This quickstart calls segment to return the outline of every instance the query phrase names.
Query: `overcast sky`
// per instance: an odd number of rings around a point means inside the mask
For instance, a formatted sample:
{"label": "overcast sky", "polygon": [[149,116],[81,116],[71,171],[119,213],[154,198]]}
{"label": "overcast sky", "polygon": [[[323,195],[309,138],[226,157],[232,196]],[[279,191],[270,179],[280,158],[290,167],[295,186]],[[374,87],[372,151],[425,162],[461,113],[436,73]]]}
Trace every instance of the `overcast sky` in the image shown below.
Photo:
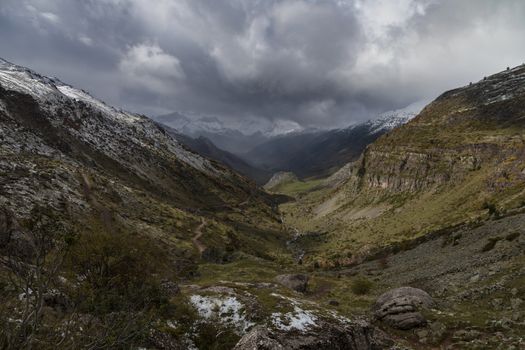
{"label": "overcast sky", "polygon": [[216,116],[228,121],[249,120],[293,120],[304,126],[340,126],[372,117],[384,111],[400,108],[423,99],[432,99],[445,90],[459,86],[525,61],[525,0],[202,0],[0,0],[0,57],[61,79],[110,103],[132,111],[155,115],[176,111],[193,114]]}

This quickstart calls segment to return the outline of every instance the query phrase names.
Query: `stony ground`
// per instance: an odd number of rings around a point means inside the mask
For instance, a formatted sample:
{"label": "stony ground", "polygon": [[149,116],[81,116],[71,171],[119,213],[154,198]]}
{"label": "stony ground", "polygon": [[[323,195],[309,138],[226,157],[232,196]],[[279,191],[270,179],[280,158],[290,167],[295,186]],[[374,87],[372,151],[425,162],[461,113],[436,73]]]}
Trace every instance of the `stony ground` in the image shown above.
{"label": "stony ground", "polygon": [[400,333],[399,335],[425,348],[440,344],[456,348],[489,349],[521,349],[525,346],[525,255],[525,213],[496,220],[491,220],[476,228],[464,228],[435,238],[408,250],[337,272],[344,275],[364,275],[377,283],[379,290],[402,286],[411,286],[421,288],[433,296],[437,302],[437,308],[428,317],[432,320],[428,328],[409,333]]}

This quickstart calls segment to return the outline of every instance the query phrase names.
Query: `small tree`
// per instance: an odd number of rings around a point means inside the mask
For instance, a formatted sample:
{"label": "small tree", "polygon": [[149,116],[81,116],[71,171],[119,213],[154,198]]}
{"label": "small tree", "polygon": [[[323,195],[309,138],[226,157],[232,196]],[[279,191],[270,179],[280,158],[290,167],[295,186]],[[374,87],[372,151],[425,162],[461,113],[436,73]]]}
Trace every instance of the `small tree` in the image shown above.
{"label": "small tree", "polygon": [[1,316],[2,328],[0,332],[0,348],[15,349],[21,349],[30,348],[34,345],[36,336],[40,330],[42,323],[42,310],[44,306],[45,297],[57,282],[59,271],[71,240],[58,219],[51,210],[41,207],[35,207],[25,225],[19,225],[9,211],[3,208],[1,217],[2,239],[0,264],[5,272],[7,280],[7,293],[12,297],[8,299],[12,307],[7,308]]}

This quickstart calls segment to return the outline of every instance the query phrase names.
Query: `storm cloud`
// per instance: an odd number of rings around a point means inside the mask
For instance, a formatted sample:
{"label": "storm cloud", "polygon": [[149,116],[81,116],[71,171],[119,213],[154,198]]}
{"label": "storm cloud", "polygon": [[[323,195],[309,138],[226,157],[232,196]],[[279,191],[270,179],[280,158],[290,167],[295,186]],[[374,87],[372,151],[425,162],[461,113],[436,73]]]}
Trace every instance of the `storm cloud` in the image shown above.
{"label": "storm cloud", "polygon": [[327,127],[340,126],[376,116],[380,112],[401,108],[418,101],[432,99],[445,90],[479,80],[484,76],[525,61],[525,2],[520,0],[186,0],[1,0],[0,5],[0,56],[75,85],[112,104],[134,111],[154,115],[175,111],[193,115],[213,116],[231,123],[247,120],[292,120],[306,127]]}

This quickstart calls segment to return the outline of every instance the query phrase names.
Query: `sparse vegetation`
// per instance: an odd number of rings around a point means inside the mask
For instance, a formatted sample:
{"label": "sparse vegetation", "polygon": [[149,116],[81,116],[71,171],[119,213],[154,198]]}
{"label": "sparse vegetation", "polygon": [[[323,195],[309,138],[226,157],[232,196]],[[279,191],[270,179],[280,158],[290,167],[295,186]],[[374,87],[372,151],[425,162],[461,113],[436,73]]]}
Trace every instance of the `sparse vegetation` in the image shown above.
{"label": "sparse vegetation", "polygon": [[482,209],[487,210],[488,210],[489,217],[490,216],[494,218],[498,218],[501,216],[500,212],[497,208],[495,204],[488,202],[484,202]]}
{"label": "sparse vegetation", "polygon": [[322,180],[311,180],[305,181],[297,180],[295,181],[287,182],[279,185],[273,188],[272,187],[272,192],[277,193],[284,194],[292,197],[297,196],[303,195],[307,193],[316,189],[322,182]]}
{"label": "sparse vegetation", "polygon": [[352,292],[356,295],[365,295],[369,293],[373,286],[373,283],[365,277],[360,276],[353,279],[352,278],[351,284],[351,288]]}

